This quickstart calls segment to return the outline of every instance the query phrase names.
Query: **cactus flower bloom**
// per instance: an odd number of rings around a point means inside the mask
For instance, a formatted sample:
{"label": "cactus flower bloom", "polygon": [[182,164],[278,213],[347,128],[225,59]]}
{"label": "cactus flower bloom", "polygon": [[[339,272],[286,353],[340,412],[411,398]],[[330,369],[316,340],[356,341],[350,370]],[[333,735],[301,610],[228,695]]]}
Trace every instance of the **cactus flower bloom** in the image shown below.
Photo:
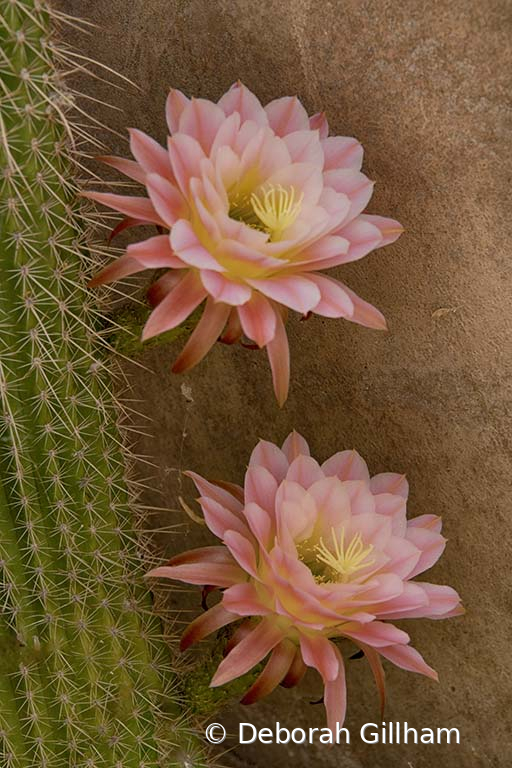
{"label": "cactus flower bloom", "polygon": [[415,618],[442,619],[463,613],[458,593],[450,587],[412,580],[436,563],[445,547],[440,518],[428,513],[410,520],[406,518],[407,482],[401,474],[385,473],[370,477],[366,464],[355,451],[340,451],[321,465],[311,457],[306,441],[293,431],[281,447],[261,440],[252,453],[243,489],[235,485],[212,483],[189,471],[200,494],[199,502],[208,528],[223,544],[188,551],[148,575],[222,589],[222,599],[189,624],[181,640],[183,649],[222,627],[238,621],[226,653],[210,684],[218,687],[244,674],[267,658],[265,666],[242,700],[250,704],[273,690],[279,684],[289,687],[298,683],[308,665],[316,669],[323,678],[328,725],[331,730],[344,721],[346,705],[344,662],[337,640],[348,638],[366,655],[384,702],[384,677],[381,656],[401,668],[437,679],[436,673],[409,643],[409,634],[393,625],[392,620]]}
{"label": "cactus flower bloom", "polygon": [[172,369],[180,373],[199,362],[219,337],[230,344],[244,336],[268,352],[277,399],[282,406],[287,397],[289,381],[289,350],[284,324],[288,308],[307,316],[311,312],[331,318],[344,318],[372,328],[386,329],[383,315],[340,282],[321,271],[362,258],[366,254],[397,239],[403,228],[392,219],[362,213],[372,196],[373,184],[360,170],[364,150],[354,138],[328,136],[328,123],[323,113],[310,117],[297,97],[278,98],[263,107],[256,96],[238,82],[215,103],[204,99],[190,99],[176,89],[170,92],[165,110],[170,135],[166,149],[139,130],[130,130],[130,147],[134,160],[108,156],[100,159],[145,187],[148,197],[91,192],[84,195],[127,216],[116,230],[137,224],[154,224],[166,232],[129,246],[121,257],[101,272],[91,284],[106,283],[146,269],[168,269],[151,290],[150,298],[156,305],[143,329],[143,340],[177,327],[204,301],[203,315]]}

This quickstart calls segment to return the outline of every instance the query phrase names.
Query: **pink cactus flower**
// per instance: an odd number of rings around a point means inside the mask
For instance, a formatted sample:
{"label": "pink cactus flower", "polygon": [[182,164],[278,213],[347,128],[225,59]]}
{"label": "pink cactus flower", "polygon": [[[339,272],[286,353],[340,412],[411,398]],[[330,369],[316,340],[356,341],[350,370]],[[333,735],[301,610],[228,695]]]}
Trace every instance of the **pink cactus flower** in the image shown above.
{"label": "pink cactus flower", "polygon": [[330,318],[342,317],[377,330],[387,328],[383,315],[335,278],[325,276],[320,271],[362,258],[366,254],[397,239],[403,229],[395,220],[362,213],[372,196],[373,184],[360,170],[364,150],[354,138],[328,136],[328,125],[324,113],[309,117],[297,97],[278,98],[263,107],[256,96],[238,82],[216,103],[203,99],[189,99],[177,89],[170,92],[165,110],[170,135],[166,149],[139,130],[130,130],[130,147],[135,161],[111,156],[100,159],[145,187],[148,197],[92,192],[84,195],[127,216],[115,231],[137,224],[153,224],[170,231],[128,246],[125,253],[91,282],[98,285],[147,269],[165,268],[169,270],[155,285],[150,297],[156,305],[143,329],[143,340],[180,325],[194,309],[205,301],[202,317],[172,369],[182,373],[200,361],[219,337],[230,344],[244,336],[268,352],[277,399],[282,406],[287,397],[289,382],[289,350],[284,324],[288,308],[307,316],[311,312]]}
{"label": "pink cactus flower", "polygon": [[437,679],[437,674],[409,644],[409,635],[390,622],[400,619],[419,618],[442,619],[463,613],[459,596],[453,588],[412,580],[436,563],[445,547],[440,518],[428,513],[407,521],[406,512],[408,485],[404,476],[390,472],[370,477],[365,461],[354,451],[338,452],[321,465],[311,457],[306,441],[294,431],[280,447],[261,440],[252,453],[243,488],[229,484],[212,483],[191,472],[187,473],[195,483],[206,525],[223,543],[190,551],[153,570],[149,575],[222,589],[222,599],[187,626],[180,645],[184,649],[222,627],[241,620],[228,646],[228,651],[210,683],[218,687],[244,674],[268,657],[262,672],[244,696],[243,703],[252,703],[273,690],[279,684],[289,687],[298,683],[308,665],[319,671],[325,686],[324,701],[330,730],[344,722],[346,705],[344,661],[336,641],[346,637],[366,655],[384,704],[384,674],[381,656],[402,668]]}

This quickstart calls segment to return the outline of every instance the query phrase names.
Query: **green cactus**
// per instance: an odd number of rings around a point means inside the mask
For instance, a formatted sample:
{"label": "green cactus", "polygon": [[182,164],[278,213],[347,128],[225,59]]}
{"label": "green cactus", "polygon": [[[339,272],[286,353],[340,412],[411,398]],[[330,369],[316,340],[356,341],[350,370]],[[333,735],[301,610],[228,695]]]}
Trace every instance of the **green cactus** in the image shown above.
{"label": "green cactus", "polygon": [[103,313],[86,288],[88,265],[88,217],[77,200],[72,143],[84,130],[71,119],[72,99],[60,81],[51,33],[52,13],[43,0],[0,0],[0,398],[2,402],[0,429],[0,760],[2,768],[144,768],[203,765],[204,756],[188,727],[159,619],[154,614],[143,576],[148,566],[140,552],[146,550],[134,517],[138,511],[126,477],[128,452],[119,433],[119,413],[112,396],[111,358],[102,336]]}

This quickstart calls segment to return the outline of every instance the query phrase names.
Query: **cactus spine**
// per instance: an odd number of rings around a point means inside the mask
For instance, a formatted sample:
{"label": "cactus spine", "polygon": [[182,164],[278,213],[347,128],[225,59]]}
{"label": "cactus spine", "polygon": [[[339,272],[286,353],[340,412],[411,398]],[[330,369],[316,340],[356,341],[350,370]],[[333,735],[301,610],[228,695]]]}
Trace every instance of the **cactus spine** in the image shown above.
{"label": "cactus spine", "polygon": [[176,679],[142,576],[145,569],[126,476],[126,456],[118,430],[118,413],[112,398],[109,356],[96,330],[101,313],[86,289],[87,216],[81,213],[73,180],[72,140],[83,131],[68,118],[71,100],[55,69],[56,52],[51,35],[52,13],[42,0],[0,0],[0,398],[2,405],[0,431],[0,764],[5,768],[131,768],[202,764],[201,752],[190,735],[174,690]]}

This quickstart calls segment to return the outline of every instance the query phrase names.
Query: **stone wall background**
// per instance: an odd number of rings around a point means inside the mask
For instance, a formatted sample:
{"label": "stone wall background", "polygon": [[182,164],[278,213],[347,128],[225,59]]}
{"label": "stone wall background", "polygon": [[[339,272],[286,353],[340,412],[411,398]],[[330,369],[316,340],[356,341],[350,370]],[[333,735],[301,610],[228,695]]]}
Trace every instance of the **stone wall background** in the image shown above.
{"label": "stone wall background", "polygon": [[[305,435],[320,460],[342,448],[355,447],[366,458],[372,471],[394,470],[407,473],[412,489],[409,514],[442,514],[449,543],[444,557],[427,578],[452,585],[463,595],[467,616],[445,622],[411,622],[406,626],[414,643],[441,675],[439,685],[386,664],[389,703],[386,721],[407,721],[415,727],[458,726],[462,736],[461,746],[369,746],[354,738],[350,747],[238,747],[221,758],[225,765],[309,765],[310,761],[353,768],[509,767],[512,760],[511,706],[512,620],[510,457],[512,388],[510,246],[511,235],[510,162],[511,113],[510,92],[512,4],[505,0],[408,0],[322,0],[59,0],[58,8],[98,24],[89,37],[68,30],[63,33],[78,49],[138,82],[142,90],[116,89],[88,79],[82,84],[89,94],[123,108],[122,114],[93,104],[94,115],[120,132],[133,125],[164,141],[164,102],[169,86],[215,100],[239,77],[265,102],[280,95],[298,94],[310,113],[326,110],[333,134],[354,135],[365,145],[365,170],[377,183],[369,211],[397,217],[407,229],[398,243],[333,272],[385,313],[391,330],[385,335],[343,322],[314,317],[307,322],[289,321],[293,386],[284,410],[276,409],[265,354],[219,346],[185,379],[170,375],[170,363],[181,343],[151,349],[140,359],[153,373],[126,365],[140,412],[150,419],[136,449],[154,463],[137,467],[141,481],[149,479],[142,498],[147,504],[170,509],[159,516],[161,524],[182,524],[180,534],[159,538],[162,556],[209,538],[178,510],[177,492],[192,500],[192,486],[180,482],[179,469],[192,468],[207,475],[240,481],[249,453],[259,437],[281,441],[293,426]],[[312,674],[296,692],[280,691],[250,710],[235,706],[218,717],[234,731],[240,719],[258,724],[323,725],[323,708],[307,703],[319,696],[320,684]],[[362,661],[348,664],[349,707],[347,725],[355,736],[362,723],[381,720],[372,680]],[[172,598],[184,621],[197,611],[197,597],[178,590]],[[103,135],[115,153],[127,153],[126,142]]]}

